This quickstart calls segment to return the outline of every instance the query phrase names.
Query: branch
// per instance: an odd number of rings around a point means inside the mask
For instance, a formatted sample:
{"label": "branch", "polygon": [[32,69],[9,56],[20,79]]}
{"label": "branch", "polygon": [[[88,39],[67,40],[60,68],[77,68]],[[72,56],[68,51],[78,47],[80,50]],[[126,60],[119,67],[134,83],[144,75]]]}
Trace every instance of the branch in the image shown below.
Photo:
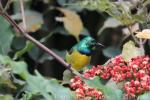
{"label": "branch", "polygon": [[13,0],[8,0],[4,8],[4,12],[6,12],[6,11],[9,7],[12,1]]}
{"label": "branch", "polygon": [[40,48],[46,52],[51,56],[53,57],[63,65],[69,70],[75,74],[77,75],[81,75],[76,71],[74,71],[76,70],[72,68],[70,64],[66,63],[61,57],[56,54],[51,50],[45,46],[35,39],[28,34],[21,28],[18,26],[16,22],[12,19],[11,18],[7,13],[0,12],[1,17],[2,16],[13,26],[27,39],[34,43],[35,44]]}
{"label": "branch", "polygon": [[132,31],[131,26],[128,27],[130,33],[134,40],[139,46],[143,53],[145,53],[144,46],[144,42],[145,44],[146,40],[142,41],[142,39],[138,40],[134,35]]}
{"label": "branch", "polygon": [[27,27],[26,24],[26,19],[24,9],[24,1],[23,0],[19,0],[20,4],[21,12],[23,24],[23,28],[26,32]]}
{"label": "branch", "polygon": [[140,45],[140,41],[138,41],[138,40],[134,35],[132,31],[131,26],[129,26],[128,29],[132,37],[137,44]]}
{"label": "branch", "polygon": [[3,11],[4,11],[3,4],[2,6],[2,1],[0,0],[0,10]]}

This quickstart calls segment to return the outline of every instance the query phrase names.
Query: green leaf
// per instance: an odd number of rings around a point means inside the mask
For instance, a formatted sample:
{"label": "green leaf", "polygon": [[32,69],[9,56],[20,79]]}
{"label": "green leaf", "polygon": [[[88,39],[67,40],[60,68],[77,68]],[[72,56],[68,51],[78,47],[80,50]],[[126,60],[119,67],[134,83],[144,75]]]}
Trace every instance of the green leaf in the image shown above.
{"label": "green leaf", "polygon": [[115,28],[121,25],[122,25],[120,21],[119,21],[114,18],[108,18],[104,23],[104,24],[99,30],[97,34],[98,35],[100,35],[103,31],[104,29],[109,28]]}
{"label": "green leaf", "polygon": [[109,79],[109,80],[105,85],[108,89],[109,87],[113,89],[113,91],[114,89],[118,98],[119,100],[119,98],[123,98],[123,91],[120,90],[118,86],[118,82],[116,85],[116,82],[111,79]]}
{"label": "green leaf", "polygon": [[22,99],[21,97],[20,100],[32,100],[33,94],[32,94],[29,92],[25,91],[25,94],[22,95]]}
{"label": "green leaf", "polygon": [[10,50],[11,43],[14,36],[9,23],[1,16],[0,17],[0,24],[1,22],[0,27],[0,54],[6,55]]}
{"label": "green leaf", "polygon": [[137,100],[149,100],[150,98],[150,92],[148,92],[143,94],[139,96],[138,96]]}
{"label": "green leaf", "polygon": [[75,4],[76,0],[57,0],[57,1],[59,4],[60,5],[63,7],[68,8],[66,9],[71,9],[71,10],[79,12],[83,10],[84,9],[79,6]]}
{"label": "green leaf", "polygon": [[[52,30],[52,34],[59,34],[57,33],[64,35],[69,35],[66,30],[62,27],[57,27],[53,32]],[[83,35],[89,35],[91,33],[87,30],[89,29],[83,28],[80,34]]]}
{"label": "green leaf", "polygon": [[78,4],[82,7],[85,8],[92,10],[104,11],[110,7],[111,6],[109,0],[94,0],[96,1],[88,0],[83,0],[77,3]]}
{"label": "green leaf", "polygon": [[23,37],[17,37],[17,36],[13,38],[12,44],[12,48],[16,50],[20,50],[24,48],[26,45],[26,39]]}
{"label": "green leaf", "polygon": [[62,100],[60,99],[67,100],[74,100],[75,94],[68,88],[66,88],[60,85],[58,81],[54,79],[51,79],[49,80],[40,75],[36,70],[35,73],[36,71],[36,75],[32,75],[28,72],[26,63],[22,61],[15,61],[11,60],[8,56],[4,56],[0,55],[0,64],[3,64],[1,65],[6,66],[11,69],[13,73],[18,75],[25,80],[26,84],[25,92],[26,92],[29,97],[31,97],[35,95],[41,95],[47,100]]}
{"label": "green leaf", "polygon": [[16,61],[12,61],[11,60],[10,65],[12,69],[13,73],[20,75],[23,79],[26,79],[28,77],[29,73],[27,69],[27,64],[25,62],[21,61],[15,62]]}
{"label": "green leaf", "polygon": [[141,8],[139,7],[136,14],[132,14],[131,11],[131,9],[135,6],[134,3],[133,3],[130,1],[125,1],[113,2],[109,0],[82,0],[83,1],[78,1],[78,3],[77,4],[84,8],[86,8],[92,10],[96,10],[101,12],[105,12],[107,13],[114,18],[115,18],[121,22],[122,22],[122,24],[126,25],[130,25],[136,22],[143,23],[144,19],[145,20],[147,13],[144,9],[145,6],[141,7]]}
{"label": "green leaf", "polygon": [[0,55],[0,64],[4,65],[2,66],[8,66],[6,67],[10,69],[8,70],[12,70],[13,73],[16,74],[20,75],[23,79],[26,79],[28,75],[29,74],[27,70],[27,66],[25,62],[21,61],[14,61],[7,56],[4,56]]}
{"label": "green leaf", "polygon": [[74,76],[72,72],[71,71],[66,69],[63,73],[63,84],[70,83],[70,81]]}
{"label": "green leaf", "polygon": [[150,1],[149,0],[145,0],[143,4],[145,6],[149,5],[150,3]]}
{"label": "green leaf", "polygon": [[72,92],[67,88],[64,87],[60,85],[58,81],[54,79],[49,80],[44,78],[36,71],[36,76],[30,75],[26,81],[27,81],[27,88],[28,92],[30,92],[34,94],[39,94],[43,95],[46,100],[74,100],[74,96],[73,92]]}
{"label": "green leaf", "polygon": [[42,56],[44,52],[38,48],[38,47],[34,45],[33,47],[28,53],[31,58],[36,61],[40,58],[41,54]]}
{"label": "green leaf", "polygon": [[[46,53],[45,53],[37,60],[41,63],[42,63],[47,60],[49,60],[49,61],[54,59],[55,58],[51,56]],[[51,50],[53,51],[57,54],[62,58],[65,58],[66,52],[66,50],[61,50],[61,51],[54,49]]]}
{"label": "green leaf", "polygon": [[18,59],[16,58],[20,57],[25,53],[29,51],[33,48],[33,43],[29,41],[26,41],[26,46],[21,50],[15,53],[14,59]]}
{"label": "green leaf", "polygon": [[[13,89],[17,89],[16,88],[12,82],[10,78],[11,76],[10,77],[10,72],[9,68],[5,68],[7,67],[5,66],[0,65],[0,85],[4,85],[9,87]],[[0,64],[1,64],[1,63],[0,62]]]}
{"label": "green leaf", "polygon": [[[37,95],[37,94],[42,95],[43,95],[46,100],[52,100],[52,97],[48,92],[46,88],[47,88],[47,85],[49,85],[48,81],[43,78],[40,76],[35,76],[29,75],[29,76],[26,81],[27,83],[26,90],[28,94]],[[39,84],[40,83],[42,84]]]}
{"label": "green leaf", "polygon": [[144,51],[140,48],[136,47],[133,41],[128,41],[130,42],[125,43],[123,47],[122,54],[123,59],[126,61],[128,61],[135,57],[144,55]]}
{"label": "green leaf", "polygon": [[13,89],[17,89],[16,88],[12,82],[10,78],[11,78],[10,72],[11,70],[6,63],[8,59],[6,56],[1,56],[0,54],[0,85],[4,85],[9,87]]}
{"label": "green leaf", "polygon": [[122,100],[122,91],[118,89],[118,90],[115,89],[104,85],[102,84],[99,77],[95,77],[93,80],[83,79],[86,84],[87,84],[91,87],[99,89],[101,91],[103,92],[101,93],[104,93],[105,100]]}
{"label": "green leaf", "polygon": [[12,96],[10,95],[0,95],[0,100],[14,100]]}
{"label": "green leaf", "polygon": [[104,51],[102,51],[105,56],[109,58],[114,57],[120,54],[121,54],[121,50],[118,48],[113,46],[109,46],[111,47],[108,47],[104,49],[102,50]]}
{"label": "green leaf", "polygon": [[[35,46],[27,53],[29,54],[31,58],[37,62],[43,63],[44,61],[49,60],[53,60],[54,58],[46,53],[44,52],[36,46]],[[60,56],[60,57],[65,58],[66,51],[64,50],[61,51],[54,49],[51,50],[53,51]]]}
{"label": "green leaf", "polygon": [[68,0],[57,0],[58,3],[63,6],[64,5],[66,4]]}

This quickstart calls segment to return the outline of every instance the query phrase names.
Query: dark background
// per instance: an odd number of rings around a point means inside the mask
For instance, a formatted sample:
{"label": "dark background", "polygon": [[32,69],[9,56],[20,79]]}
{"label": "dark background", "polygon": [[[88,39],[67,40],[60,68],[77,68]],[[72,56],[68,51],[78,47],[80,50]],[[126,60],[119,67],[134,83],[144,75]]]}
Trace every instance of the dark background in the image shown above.
{"label": "dark background", "polygon": [[[109,16],[108,14],[100,12],[87,10],[88,9],[83,9],[77,12],[80,16],[85,28],[89,31],[90,35],[105,46],[105,48],[98,48],[95,51],[92,56],[91,64],[94,65],[100,64],[104,64],[110,57],[107,57],[102,51],[106,48],[112,46],[118,48],[120,51],[122,48],[123,43],[124,43],[130,39],[132,39],[133,38],[129,37],[124,41],[122,43],[122,39],[124,36],[122,33],[122,28],[125,26],[120,26],[116,28],[108,28],[104,30],[102,34],[98,37],[96,33],[97,33],[100,28],[101,27],[102,27],[105,21]],[[28,33],[38,40],[48,35],[52,31],[58,27],[60,27],[64,28],[62,23],[58,22],[56,22],[55,17],[58,16],[64,16],[62,13],[56,10],[51,10],[47,8],[52,7],[59,7],[63,6],[61,5],[56,1],[58,0],[53,0],[49,3],[44,3],[44,1],[42,0],[30,0],[28,6],[33,10],[41,13],[43,17],[44,21],[43,27],[35,32],[33,33]],[[31,56],[30,56],[28,52],[23,55],[22,59],[25,59],[27,62],[29,67],[28,68],[31,73],[34,73],[34,69],[38,69],[44,76],[50,77],[54,77],[58,79],[62,79],[62,74],[65,69],[65,67],[63,66],[57,61],[55,59],[51,60],[45,60],[45,61],[41,63],[36,60]],[[56,34],[54,34],[43,44],[52,49],[60,50],[59,51],[61,52],[63,50],[69,50],[73,45],[77,43],[76,39],[73,37],[74,36],[61,34],[59,32]],[[11,4],[10,8],[8,10],[9,15],[14,13],[14,4]],[[148,46],[148,42],[146,42],[145,47],[146,53],[150,55],[150,51]],[[24,45],[26,40],[22,37],[17,37],[13,40],[15,41],[15,39],[20,39]],[[45,51],[39,50],[39,55],[42,55]],[[80,39],[81,39],[86,36],[80,34]],[[2,0],[4,5],[6,5],[5,4],[7,0]],[[69,2],[74,0],[68,0],[68,2]],[[111,51],[107,51],[110,52],[111,54]]]}

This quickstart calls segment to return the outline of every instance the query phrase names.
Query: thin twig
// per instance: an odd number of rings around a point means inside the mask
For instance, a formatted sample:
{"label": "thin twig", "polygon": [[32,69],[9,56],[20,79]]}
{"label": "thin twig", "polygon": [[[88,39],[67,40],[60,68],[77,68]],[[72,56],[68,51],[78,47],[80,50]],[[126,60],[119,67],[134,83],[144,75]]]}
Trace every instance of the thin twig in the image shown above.
{"label": "thin twig", "polygon": [[69,70],[73,72],[75,71],[73,70],[75,69],[71,68],[70,64],[69,64],[62,59],[61,57],[56,54],[51,50],[45,46],[35,39],[28,34],[21,28],[18,26],[16,22],[12,19],[11,18],[7,13],[0,12],[1,17],[2,16],[13,26],[27,39],[29,40],[35,44],[40,48],[46,52],[51,56],[53,57],[63,65]]}
{"label": "thin twig", "polygon": [[143,40],[141,38],[139,41],[140,48],[143,49],[144,48],[143,44]]}
{"label": "thin twig", "polygon": [[144,41],[141,40],[143,39],[138,40],[134,35],[132,31],[130,25],[128,28],[130,33],[134,40],[139,46],[143,53],[145,53],[144,46]]}
{"label": "thin twig", "polygon": [[6,12],[6,11],[9,7],[12,1],[13,0],[8,0],[4,8],[4,12]]}
{"label": "thin twig", "polygon": [[130,26],[129,25],[128,29],[135,42],[140,45],[140,43],[136,37],[134,35],[132,31]]}
{"label": "thin twig", "polygon": [[118,47],[119,46],[120,47],[125,40],[131,35],[129,34],[128,34],[124,36],[119,43]]}
{"label": "thin twig", "polygon": [[148,39],[144,39],[143,42],[143,44],[145,44],[147,40]]}
{"label": "thin twig", "polygon": [[145,42],[147,41],[140,39],[140,48],[145,55],[144,45],[144,41]]}
{"label": "thin twig", "polygon": [[24,9],[24,1],[23,0],[19,0],[20,4],[21,12],[23,24],[23,28],[26,32],[27,28],[26,23],[26,19]]}
{"label": "thin twig", "polygon": [[2,6],[2,1],[0,0],[0,7],[1,11],[4,11],[3,4]]}

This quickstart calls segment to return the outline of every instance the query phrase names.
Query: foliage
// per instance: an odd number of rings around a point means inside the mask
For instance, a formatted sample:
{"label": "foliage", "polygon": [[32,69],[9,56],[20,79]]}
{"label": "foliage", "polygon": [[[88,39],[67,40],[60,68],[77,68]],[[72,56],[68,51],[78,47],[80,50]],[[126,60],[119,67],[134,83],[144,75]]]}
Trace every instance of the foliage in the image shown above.
{"label": "foliage", "polygon": [[[131,59],[135,57],[144,55],[143,49],[142,51],[140,48],[135,47],[135,46],[134,42],[130,41],[128,42],[125,44],[124,44],[122,52],[123,59],[126,61],[130,61]],[[132,52],[132,53],[131,54],[131,52]]]}
{"label": "foliage", "polygon": [[[39,13],[35,11],[30,10],[28,11],[29,10],[25,11],[25,14],[26,24],[27,22],[26,27],[27,28],[26,31],[29,32],[34,32],[39,29],[40,29],[43,23],[42,14]],[[11,17],[15,20],[21,20],[22,19],[21,14],[22,13],[18,13],[16,14],[15,14]],[[18,24],[21,26],[23,26],[23,23],[21,22]]]}
{"label": "foliage", "polygon": [[[145,10],[145,6],[143,6],[138,10],[136,14],[132,14],[132,12],[131,11],[134,6],[136,6],[134,2],[130,1],[113,2],[112,2],[108,0],[95,0],[93,4],[93,1],[91,0],[83,0],[80,2],[78,3],[83,7],[94,10],[97,10],[102,12],[106,12],[111,16],[117,19],[123,23],[123,24],[128,25],[132,24],[136,22],[144,22],[142,21],[146,18],[145,17],[147,14]],[[136,0],[138,1],[134,1],[138,3],[140,2],[140,4],[144,3],[144,0],[142,1],[140,1]]]}
{"label": "foliage", "polygon": [[[150,46],[150,23],[150,15],[149,10],[150,0],[1,0],[0,11],[0,84],[0,100],[76,100],[80,100],[79,97],[85,97],[86,100],[91,100],[95,99],[98,100],[128,100],[132,99],[143,100],[147,100],[150,98],[149,85],[149,73],[148,75],[150,64],[149,58],[150,52],[149,50]],[[69,51],[73,45],[79,42],[84,36],[91,36],[97,41],[105,45],[105,48],[96,48],[92,55],[90,64],[91,68],[83,68],[79,73],[75,71],[76,76],[69,70],[64,70],[64,66],[59,63],[56,59],[45,52],[43,48],[39,48],[35,43],[35,41],[29,41],[29,38],[23,36],[14,24],[10,23],[6,16],[2,16],[4,12],[7,13],[11,20],[14,20],[24,32],[52,50],[52,51],[65,60],[67,51]],[[134,91],[137,85],[139,91]],[[21,2],[22,2],[24,6],[21,10]],[[125,97],[129,95],[129,99]],[[24,11],[25,15],[22,15]]]}
{"label": "foliage", "polygon": [[9,51],[10,53],[10,48],[12,40],[14,36],[14,35],[9,23],[2,17],[0,17],[0,24],[1,22],[0,33],[1,33],[0,36],[0,53],[6,55]]}
{"label": "foliage", "polygon": [[[2,68],[4,67],[5,70],[9,69],[8,75],[11,76],[11,74],[10,73],[19,75],[23,80],[21,81],[24,81],[23,88],[24,86],[23,91],[24,91],[28,94],[26,95],[31,95],[25,99],[27,100],[31,99],[34,95],[42,95],[45,99],[50,100],[58,100],[64,98],[66,100],[72,100],[74,98],[74,94],[68,89],[60,85],[58,81],[54,79],[47,79],[40,75],[38,71],[35,71],[35,74],[37,75],[32,75],[27,71],[27,67],[26,63],[22,61],[16,62],[17,61],[12,61],[9,57],[0,55],[0,63]],[[1,80],[1,85],[3,85],[7,80],[9,83],[10,77],[8,77],[2,73],[1,76],[3,78],[5,78],[5,80]],[[11,88],[12,83],[7,85],[11,86],[9,87]],[[24,95],[23,98],[25,98]],[[20,80],[19,78],[18,81]],[[6,75],[6,72],[5,73]]]}

